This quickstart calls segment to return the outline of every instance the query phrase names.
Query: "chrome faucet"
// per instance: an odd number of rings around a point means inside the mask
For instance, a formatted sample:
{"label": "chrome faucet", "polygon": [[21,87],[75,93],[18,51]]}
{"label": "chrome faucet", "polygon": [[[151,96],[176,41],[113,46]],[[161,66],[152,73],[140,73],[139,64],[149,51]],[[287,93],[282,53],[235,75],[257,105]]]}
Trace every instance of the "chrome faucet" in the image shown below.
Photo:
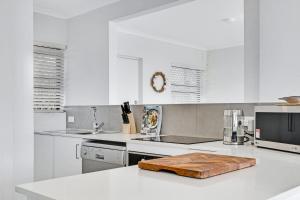
{"label": "chrome faucet", "polygon": [[93,111],[93,116],[94,120],[92,124],[93,130],[93,134],[97,134],[98,133],[103,132],[103,130],[104,122],[99,123],[96,118],[96,116],[97,108],[95,107],[91,107],[91,108]]}

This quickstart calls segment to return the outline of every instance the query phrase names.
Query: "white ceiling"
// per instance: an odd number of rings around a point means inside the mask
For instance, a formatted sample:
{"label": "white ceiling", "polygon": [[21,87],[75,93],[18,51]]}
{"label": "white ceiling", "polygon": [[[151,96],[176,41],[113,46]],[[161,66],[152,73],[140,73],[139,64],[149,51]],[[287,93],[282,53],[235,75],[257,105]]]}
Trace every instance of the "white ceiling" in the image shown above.
{"label": "white ceiling", "polygon": [[240,45],[244,44],[244,0],[196,0],[191,2],[160,11],[123,21],[118,22],[120,30],[126,32],[147,37],[153,38],[202,49],[217,49]]}
{"label": "white ceiling", "polygon": [[34,12],[36,12],[56,17],[65,19],[73,17],[90,11],[118,1],[120,0],[34,0]]}

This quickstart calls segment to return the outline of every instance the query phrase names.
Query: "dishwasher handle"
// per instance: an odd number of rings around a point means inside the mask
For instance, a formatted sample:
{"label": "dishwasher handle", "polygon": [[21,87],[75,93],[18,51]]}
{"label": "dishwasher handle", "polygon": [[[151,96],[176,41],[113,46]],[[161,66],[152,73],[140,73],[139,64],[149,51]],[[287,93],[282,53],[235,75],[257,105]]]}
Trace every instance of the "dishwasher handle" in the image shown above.
{"label": "dishwasher handle", "polygon": [[96,153],[95,156],[96,159],[104,160],[104,155],[101,155]]}

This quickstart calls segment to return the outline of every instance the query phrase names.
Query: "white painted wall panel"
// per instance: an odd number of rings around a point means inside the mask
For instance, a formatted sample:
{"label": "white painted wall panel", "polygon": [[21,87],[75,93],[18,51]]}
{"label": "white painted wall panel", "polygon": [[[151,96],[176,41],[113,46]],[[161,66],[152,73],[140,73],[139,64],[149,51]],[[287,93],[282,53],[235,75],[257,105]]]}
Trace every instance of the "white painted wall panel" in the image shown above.
{"label": "white painted wall panel", "polygon": [[0,102],[1,105],[0,120],[1,129],[0,134],[0,157],[1,161],[0,172],[0,199],[10,200],[21,198],[14,193],[14,185],[22,183],[33,181],[33,111],[32,107],[33,79],[33,63],[32,54],[33,32],[33,17],[32,0],[25,0],[21,1],[13,0],[2,0],[0,3],[0,24],[1,28],[0,37],[0,65],[0,91],[1,95]]}
{"label": "white painted wall panel", "polygon": [[[118,43],[117,54],[131,56],[135,57],[142,58],[143,62],[143,104],[167,104],[172,102],[172,98],[170,84],[170,80],[171,64],[179,64],[183,66],[195,68],[204,69],[205,68],[206,52],[198,49],[176,45],[169,43],[160,41],[125,33],[119,32],[118,37]],[[153,90],[150,84],[151,76],[158,71],[162,72],[166,75],[167,81],[166,91],[162,93],[158,93]],[[110,84],[111,92],[118,92],[118,88],[113,86],[118,82],[123,80],[113,78]],[[110,66],[110,76],[113,77],[118,74],[119,66]],[[114,104],[114,99],[111,99],[111,104]],[[123,74],[129,76],[131,74]],[[117,55],[114,56],[117,58]]]}
{"label": "white painted wall panel", "polygon": [[0,22],[1,30],[7,30],[5,31],[0,31],[0,61],[1,63],[0,68],[1,72],[0,75],[0,90],[1,94],[0,103],[1,107],[0,118],[0,123],[1,127],[0,136],[1,137],[0,144],[0,157],[1,161],[0,170],[0,199],[11,200],[13,195],[13,120],[12,103],[13,99],[12,88],[13,76],[12,67],[12,49],[10,48],[10,44],[13,40],[12,32],[11,28],[12,18],[11,14],[12,10],[11,6],[14,4],[9,0],[4,1],[0,1]]}
{"label": "white painted wall panel", "polygon": [[207,62],[207,73],[206,98],[207,102],[220,103],[227,103],[244,102],[244,46],[240,46],[228,48],[208,51],[207,56],[208,57]]}
{"label": "white painted wall panel", "polygon": [[65,45],[67,44],[67,37],[68,33],[67,28],[67,20],[53,17],[38,13],[34,13],[34,40],[40,42],[44,42],[60,44]]}
{"label": "white painted wall panel", "polygon": [[109,104],[109,25],[108,21],[142,12],[149,9],[153,9],[171,3],[178,2],[178,0],[128,0],[118,2],[77,17],[72,18],[69,22],[69,47],[68,52],[69,56],[68,71],[66,79],[66,105],[94,105]]}
{"label": "white painted wall panel", "polygon": [[[34,41],[40,42],[57,44],[62,45],[67,45],[68,40],[67,35],[68,30],[67,29],[67,20],[53,17],[38,13],[34,13],[33,24]],[[34,130],[38,132],[39,131],[64,130],[66,127],[66,113],[34,113]],[[65,56],[65,69],[68,62],[68,52],[66,49]]]}
{"label": "white painted wall panel", "polygon": [[65,130],[66,128],[66,113],[34,113],[34,130],[35,132],[48,131],[61,130]]}
{"label": "white painted wall panel", "polygon": [[245,28],[244,35],[244,54],[245,72],[244,70],[245,83],[244,88],[245,86],[245,102],[258,102],[259,98],[259,58],[260,54],[259,49],[259,0],[244,0],[244,30]]}
{"label": "white painted wall panel", "polygon": [[300,34],[300,0],[261,0],[260,3],[260,101],[267,102],[273,102],[278,100],[276,99],[283,96],[300,95],[300,91],[299,87],[300,83],[300,58],[299,60]]}
{"label": "white painted wall panel", "polygon": [[[117,3],[71,19],[69,25],[69,46],[70,54],[69,59],[71,60],[68,67],[68,74],[66,78],[66,105],[96,105],[109,103],[109,80],[114,80],[109,74],[109,50],[113,52],[115,50],[109,49],[108,44],[109,38],[108,34],[109,30],[108,21],[129,15],[135,15],[135,14],[160,5],[164,5],[168,3],[177,3],[180,1],[172,0],[160,0],[152,1],[131,0],[127,1],[121,1]],[[259,49],[258,47],[259,41],[258,32],[259,34],[258,21],[258,0],[245,0],[245,86],[245,101],[250,102],[255,102],[258,98],[258,91]]]}

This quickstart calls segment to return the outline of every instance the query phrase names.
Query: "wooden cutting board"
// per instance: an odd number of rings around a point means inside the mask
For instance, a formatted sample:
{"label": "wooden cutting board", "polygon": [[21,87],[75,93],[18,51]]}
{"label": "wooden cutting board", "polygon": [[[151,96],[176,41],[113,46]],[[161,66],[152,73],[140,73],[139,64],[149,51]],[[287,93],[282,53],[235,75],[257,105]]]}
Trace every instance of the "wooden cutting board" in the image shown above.
{"label": "wooden cutting board", "polygon": [[147,170],[156,171],[167,171],[175,173],[179,175],[184,176],[203,179],[206,178],[226,173],[253,166],[256,165],[256,159],[252,158],[240,157],[220,155],[214,154],[194,153],[176,156],[166,157],[157,159],[140,161],[138,164],[139,168]]}

